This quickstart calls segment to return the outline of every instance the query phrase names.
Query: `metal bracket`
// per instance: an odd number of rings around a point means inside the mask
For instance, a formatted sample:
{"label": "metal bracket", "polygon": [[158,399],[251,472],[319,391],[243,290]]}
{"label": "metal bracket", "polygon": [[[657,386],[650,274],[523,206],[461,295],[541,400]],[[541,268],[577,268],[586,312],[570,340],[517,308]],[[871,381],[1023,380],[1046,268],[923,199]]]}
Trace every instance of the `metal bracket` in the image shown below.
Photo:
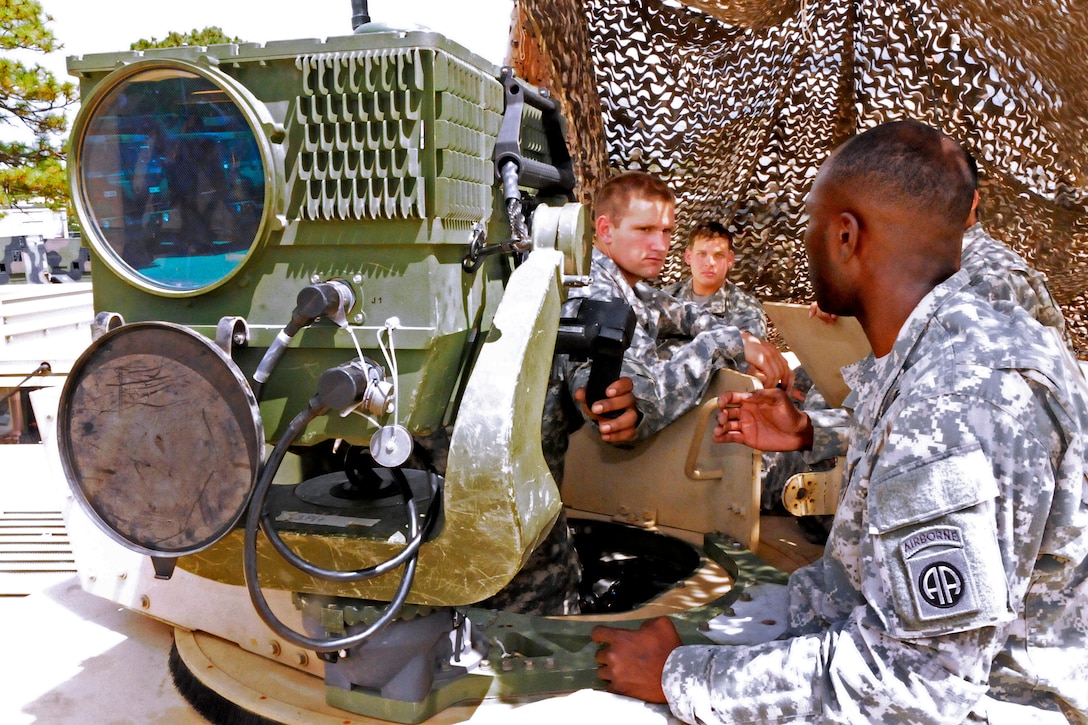
{"label": "metal bracket", "polygon": [[105,334],[125,324],[123,316],[118,313],[112,312],[104,311],[98,313],[95,317],[91,328],[92,340],[97,340]]}
{"label": "metal bracket", "polygon": [[[494,166],[497,178],[504,183],[504,196],[507,200],[520,197],[519,186],[540,190],[547,196],[562,194],[574,202],[573,190],[576,184],[572,159],[566,144],[565,125],[558,103],[545,89],[535,89],[518,79],[512,67],[503,67],[499,78],[504,88],[504,114],[494,150]],[[539,110],[551,163],[534,160],[524,155],[522,145],[522,127],[525,104]],[[517,169],[509,179],[503,177],[509,163]]]}
{"label": "metal bracket", "polygon": [[495,254],[516,254],[530,252],[532,247],[531,243],[514,240],[509,240],[493,245],[486,245],[486,231],[482,223],[478,222],[474,226],[468,254],[462,259],[462,269],[469,274],[473,274],[479,267],[485,257]]}
{"label": "metal bracket", "polygon": [[800,473],[789,478],[784,488],[782,497],[785,508],[794,516],[803,516],[833,514],[837,507],[840,496],[843,472],[841,458],[834,468],[828,471]]}
{"label": "metal bracket", "polygon": [[651,529],[657,526],[657,509],[646,507],[639,510],[632,510],[629,505],[620,504],[617,513],[612,516],[613,521],[647,529]]}
{"label": "metal bracket", "polygon": [[687,477],[693,480],[710,480],[722,478],[724,474],[720,460],[713,460],[719,467],[706,469],[701,466],[700,455],[707,431],[717,420],[718,403],[716,397],[703,402],[697,410],[695,428],[685,460],[684,472]]}
{"label": "metal bracket", "polygon": [[231,358],[234,345],[241,347],[248,345],[250,337],[247,321],[241,317],[224,316],[217,323],[215,343]]}
{"label": "metal bracket", "polygon": [[177,565],[177,557],[165,557],[151,556],[150,558],[153,565],[155,579],[160,580],[170,580]]}

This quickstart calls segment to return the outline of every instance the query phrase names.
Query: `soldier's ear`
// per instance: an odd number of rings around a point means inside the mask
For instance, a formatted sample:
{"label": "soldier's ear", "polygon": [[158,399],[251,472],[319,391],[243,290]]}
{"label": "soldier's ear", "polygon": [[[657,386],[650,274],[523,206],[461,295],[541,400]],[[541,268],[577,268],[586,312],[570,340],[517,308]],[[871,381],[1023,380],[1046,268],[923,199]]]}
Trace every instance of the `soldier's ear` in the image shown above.
{"label": "soldier's ear", "polygon": [[595,227],[596,235],[599,241],[604,244],[611,244],[611,239],[613,226],[610,218],[606,215],[600,215],[595,222]]}
{"label": "soldier's ear", "polygon": [[837,252],[841,261],[845,262],[858,253],[860,244],[860,230],[861,226],[858,218],[853,212],[844,211],[839,214],[837,231],[838,247]]}

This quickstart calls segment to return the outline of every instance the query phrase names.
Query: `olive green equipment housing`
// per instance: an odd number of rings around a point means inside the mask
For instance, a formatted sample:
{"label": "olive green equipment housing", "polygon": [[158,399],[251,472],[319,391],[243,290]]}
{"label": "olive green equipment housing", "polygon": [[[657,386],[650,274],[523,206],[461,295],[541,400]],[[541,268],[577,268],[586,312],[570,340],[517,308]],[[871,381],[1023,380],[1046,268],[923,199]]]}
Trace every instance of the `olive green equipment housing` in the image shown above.
{"label": "olive green equipment housing", "polygon": [[[303,408],[321,373],[353,357],[355,341],[377,354],[376,337],[394,319],[400,420],[413,432],[433,431],[443,424],[469,338],[488,327],[502,293],[505,266],[492,259],[473,275],[463,274],[460,263],[475,235],[508,240],[511,231],[497,193],[491,156],[503,114],[503,86],[488,63],[435,34],[387,32],[328,39],[101,54],[71,60],[70,70],[80,78],[82,109],[73,127],[70,170],[74,202],[94,255],[96,308],[119,315],[127,322],[167,319],[214,339],[217,325],[225,316],[245,319],[247,341],[231,357],[251,378],[262,356],[291,318],[300,290],[313,283],[340,280],[351,298],[320,323],[299,331],[261,394],[262,418],[272,440],[284,432],[286,412]],[[369,427],[357,417],[334,418],[317,421],[299,439],[304,445],[335,437],[366,445]]]}
{"label": "olive green equipment housing", "polygon": [[[69,169],[74,203],[93,256],[97,339],[77,364],[62,397],[58,437],[63,465],[77,500],[112,539],[153,559],[161,577],[175,566],[227,584],[259,586],[432,605],[466,605],[488,597],[507,583],[558,515],[560,498],[540,452],[540,417],[566,272],[584,272],[588,257],[584,209],[572,201],[573,178],[558,107],[542,93],[435,33],[366,26],[354,35],[336,38],[100,54],[69,59],[69,71],[80,78],[82,106],[73,128]],[[251,528],[281,528],[286,544],[319,569],[293,568],[261,537],[250,576],[243,577],[243,517],[255,489]],[[366,570],[397,555],[408,539],[419,560],[409,594],[394,571],[366,577],[321,579],[326,567]],[[415,508],[400,505],[409,490]]]}

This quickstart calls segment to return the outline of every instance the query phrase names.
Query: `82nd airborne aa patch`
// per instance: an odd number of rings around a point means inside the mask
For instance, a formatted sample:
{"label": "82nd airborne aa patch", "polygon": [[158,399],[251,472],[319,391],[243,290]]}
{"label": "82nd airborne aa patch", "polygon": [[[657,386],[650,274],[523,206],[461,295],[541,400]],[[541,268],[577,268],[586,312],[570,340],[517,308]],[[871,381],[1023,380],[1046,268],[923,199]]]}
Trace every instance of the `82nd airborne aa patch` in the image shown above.
{"label": "82nd airborne aa patch", "polygon": [[931,620],[972,613],[978,611],[978,605],[973,587],[969,561],[965,553],[962,530],[954,526],[933,526],[913,532],[900,542],[899,546],[908,574],[907,580],[918,616],[921,620]]}

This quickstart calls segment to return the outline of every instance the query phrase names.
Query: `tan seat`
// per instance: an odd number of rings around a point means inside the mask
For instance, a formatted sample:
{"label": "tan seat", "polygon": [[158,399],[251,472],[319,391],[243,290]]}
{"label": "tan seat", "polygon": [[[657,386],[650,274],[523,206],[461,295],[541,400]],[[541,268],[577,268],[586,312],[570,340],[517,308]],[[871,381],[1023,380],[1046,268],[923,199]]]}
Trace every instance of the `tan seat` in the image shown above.
{"label": "tan seat", "polygon": [[717,396],[726,391],[751,391],[761,386],[755,378],[726,369],[717,372],[701,404],[655,435],[628,448],[602,442],[597,432],[586,425],[572,437],[566,459],[562,498],[571,515],[590,514],[640,526],[672,529],[697,535],[715,531],[727,534],[754,552],[759,543],[761,453],[738,444],[715,444],[711,436],[717,421]]}

